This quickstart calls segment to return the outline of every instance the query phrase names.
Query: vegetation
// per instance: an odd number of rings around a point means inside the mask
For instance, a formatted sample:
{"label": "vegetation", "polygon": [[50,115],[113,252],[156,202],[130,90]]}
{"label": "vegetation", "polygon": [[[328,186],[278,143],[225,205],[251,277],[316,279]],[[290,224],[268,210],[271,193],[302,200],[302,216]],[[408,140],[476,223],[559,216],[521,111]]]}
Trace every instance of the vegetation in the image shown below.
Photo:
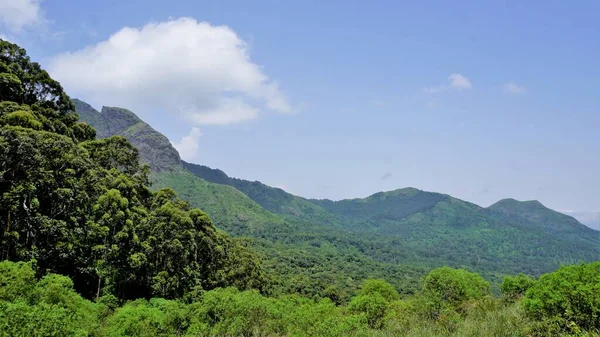
{"label": "vegetation", "polygon": [[[442,268],[431,271],[421,291],[413,296],[401,298],[391,285],[381,280],[365,280],[358,294],[345,306],[336,305],[329,299],[310,299],[295,295],[267,297],[254,290],[241,291],[232,287],[198,291],[176,301],[158,298],[133,300],[121,303],[109,294],[93,302],[83,298],[74,291],[72,281],[64,276],[49,273],[40,279],[36,278],[33,263],[0,262],[0,336],[137,336],[141,337],[160,336],[560,336],[600,336],[596,313],[600,310],[600,294],[597,290],[600,273],[600,263],[564,267],[553,273],[543,275],[524,299],[518,298],[514,301],[492,297],[487,291],[489,285],[477,275],[463,270]],[[589,290],[577,292],[577,302],[569,302],[568,306],[582,304],[579,308],[587,311],[554,310],[553,304],[547,305],[547,294],[560,294],[566,289],[554,281],[566,275],[578,278],[577,288]],[[432,307],[430,303],[440,303],[441,310]],[[532,303],[546,303],[540,306]]]}

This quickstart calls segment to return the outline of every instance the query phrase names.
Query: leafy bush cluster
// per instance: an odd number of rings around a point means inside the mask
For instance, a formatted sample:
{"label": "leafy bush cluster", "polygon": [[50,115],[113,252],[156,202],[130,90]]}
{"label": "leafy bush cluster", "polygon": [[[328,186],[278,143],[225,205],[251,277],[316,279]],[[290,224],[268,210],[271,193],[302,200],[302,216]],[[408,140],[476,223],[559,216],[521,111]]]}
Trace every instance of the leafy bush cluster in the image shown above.
{"label": "leafy bush cluster", "polygon": [[[564,267],[533,282],[524,299],[514,299],[512,293],[503,294],[511,301],[489,295],[476,275],[460,269],[440,268],[432,271],[427,278],[448,280],[447,286],[442,283],[425,283],[422,290],[416,295],[402,299],[391,285],[381,280],[366,280],[347,306],[336,305],[329,299],[311,299],[295,295],[267,297],[254,290],[241,291],[232,287],[196,292],[178,300],[170,300],[159,298],[133,300],[121,303],[113,296],[107,295],[94,302],[84,299],[74,291],[72,281],[67,277],[49,273],[40,279],[36,278],[33,263],[0,261],[0,336],[104,336],[109,337],[134,336],[138,337],[165,336],[561,336],[600,336],[597,317],[600,294],[597,290],[600,263]],[[580,291],[569,291],[554,280],[571,274],[571,284]],[[550,298],[566,300],[564,307],[557,308]],[[430,306],[431,302],[439,302],[442,309]],[[575,296],[568,300],[560,296]]]}

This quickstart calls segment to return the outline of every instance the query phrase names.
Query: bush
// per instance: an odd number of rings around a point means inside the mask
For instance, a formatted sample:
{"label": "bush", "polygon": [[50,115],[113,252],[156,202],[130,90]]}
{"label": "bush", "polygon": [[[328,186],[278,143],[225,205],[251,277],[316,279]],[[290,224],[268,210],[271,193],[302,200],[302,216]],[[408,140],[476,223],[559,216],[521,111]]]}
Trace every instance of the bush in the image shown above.
{"label": "bush", "polygon": [[394,287],[383,279],[368,279],[362,283],[360,291],[360,295],[369,296],[373,295],[378,294],[388,301],[394,301],[399,299],[400,297],[398,293]]}
{"label": "bush", "polygon": [[378,293],[370,295],[361,295],[353,298],[347,308],[353,313],[361,313],[365,315],[369,327],[375,329],[379,329],[383,327],[383,319],[386,315],[390,302]]}
{"label": "bush", "polygon": [[569,266],[564,266],[554,272],[542,275],[537,282],[526,292],[523,303],[526,313],[534,319],[558,326],[564,331],[575,332],[581,329],[592,331],[600,331],[600,262]]}
{"label": "bush", "polygon": [[89,336],[99,327],[99,313],[103,310],[103,306],[91,302],[84,299],[74,291],[72,281],[67,277],[50,273],[37,282],[31,263],[16,263],[5,261],[0,263],[0,336]]}
{"label": "bush", "polygon": [[148,301],[142,299],[129,302],[122,307],[116,310],[106,321],[104,325],[103,334],[108,337],[123,337],[127,336],[138,337],[150,337],[173,336],[178,335],[187,328],[188,322],[184,306],[178,302],[161,299],[153,299]]}
{"label": "bush", "polygon": [[501,286],[502,295],[503,294],[507,300],[512,301],[524,296],[525,292],[535,284],[536,280],[529,276],[522,274],[514,276],[508,276],[503,279]]}
{"label": "bush", "polygon": [[455,310],[459,310],[462,305],[469,300],[478,299],[490,293],[490,284],[476,273],[469,272],[463,269],[455,269],[447,267],[442,267],[433,270],[426,276],[423,288],[422,295],[426,298],[429,316],[433,318],[437,318],[448,309]]}

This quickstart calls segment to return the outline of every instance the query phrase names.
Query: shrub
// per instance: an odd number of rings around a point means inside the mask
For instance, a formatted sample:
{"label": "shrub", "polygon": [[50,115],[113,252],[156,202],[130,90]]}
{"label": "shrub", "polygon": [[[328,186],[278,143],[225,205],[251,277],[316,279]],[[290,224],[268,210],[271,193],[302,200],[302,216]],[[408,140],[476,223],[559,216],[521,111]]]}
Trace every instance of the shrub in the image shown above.
{"label": "shrub", "polygon": [[535,284],[536,280],[524,274],[520,274],[515,276],[508,276],[503,279],[501,287],[502,294],[504,295],[507,300],[512,301],[524,296],[525,292]]}
{"label": "shrub", "polygon": [[[432,318],[437,318],[448,309],[455,310],[459,310],[462,305],[469,300],[481,298],[490,293],[490,284],[476,273],[469,272],[463,269],[455,269],[447,267],[442,267],[433,270],[426,276],[422,294],[426,298],[428,315]],[[444,315],[448,316],[447,312]]]}
{"label": "shrub", "polygon": [[526,292],[523,303],[526,313],[534,319],[551,323],[560,326],[564,331],[575,332],[580,329],[591,331],[600,330],[600,262],[569,266],[564,266],[554,272],[542,275],[537,282]]}

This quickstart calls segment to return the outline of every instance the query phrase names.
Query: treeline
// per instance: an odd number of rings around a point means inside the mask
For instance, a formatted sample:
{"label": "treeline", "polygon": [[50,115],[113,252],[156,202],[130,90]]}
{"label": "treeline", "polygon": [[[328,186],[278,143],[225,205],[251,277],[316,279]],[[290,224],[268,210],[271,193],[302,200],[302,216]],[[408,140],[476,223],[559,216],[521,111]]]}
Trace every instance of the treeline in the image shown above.
{"label": "treeline", "polygon": [[200,336],[562,336],[600,336],[600,262],[563,267],[555,272],[543,275],[538,280],[522,275],[505,278],[502,285],[502,297],[491,296],[489,283],[476,274],[461,269],[439,268],[428,273],[419,294],[401,299],[394,287],[382,280],[365,280],[358,294],[345,306],[337,306],[329,299],[311,299],[295,295],[267,297],[254,290],[241,291],[231,287],[190,293],[180,299],[170,300],[158,298],[133,300],[122,303],[112,295],[105,295],[95,302],[84,299],[73,290],[73,282],[67,277],[50,273],[38,280],[32,263],[14,263],[4,261],[0,266],[0,336],[104,336],[108,337],[129,336],[135,337]]}

